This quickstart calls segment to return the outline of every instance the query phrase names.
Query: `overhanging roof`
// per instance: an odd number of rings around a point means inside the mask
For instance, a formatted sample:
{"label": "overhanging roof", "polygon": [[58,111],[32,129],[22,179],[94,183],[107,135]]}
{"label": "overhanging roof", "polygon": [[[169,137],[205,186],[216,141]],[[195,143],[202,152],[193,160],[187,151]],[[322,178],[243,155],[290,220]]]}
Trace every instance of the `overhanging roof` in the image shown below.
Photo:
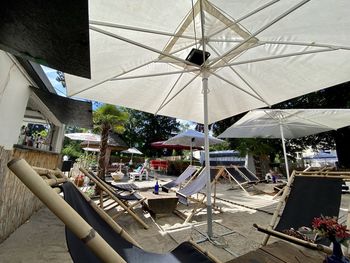
{"label": "overhanging roof", "polygon": [[83,77],[90,78],[90,63],[88,21],[88,1],[84,0],[77,0],[73,1],[67,0],[31,1],[15,0],[17,1],[3,1],[0,10],[0,48],[8,52],[64,72]]}
{"label": "overhanging roof", "polygon": [[32,88],[34,93],[49,109],[58,120],[62,123],[79,127],[84,128],[93,128],[92,113],[92,103],[90,102],[74,100],[34,88]]}

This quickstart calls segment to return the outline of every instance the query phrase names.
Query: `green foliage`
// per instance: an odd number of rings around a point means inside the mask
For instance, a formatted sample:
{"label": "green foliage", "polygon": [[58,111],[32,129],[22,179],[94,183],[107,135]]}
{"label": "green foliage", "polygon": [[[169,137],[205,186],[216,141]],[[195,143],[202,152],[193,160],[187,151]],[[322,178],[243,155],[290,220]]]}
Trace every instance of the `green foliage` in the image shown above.
{"label": "green foliage", "polygon": [[165,140],[169,138],[176,132],[178,132],[179,128],[179,124],[175,118],[173,118],[162,116],[156,116],[152,114],[135,110],[130,109],[126,109],[129,115],[129,121],[125,126],[126,130],[123,135],[123,139],[131,146],[135,146],[136,147],[147,156],[155,156],[161,154],[162,150],[157,150],[152,148],[150,144],[153,142]]}
{"label": "green foliage", "polygon": [[93,112],[94,131],[98,132],[102,132],[103,127],[108,127],[109,130],[112,130],[120,134],[124,132],[125,130],[124,124],[128,119],[128,113],[121,109],[116,107],[117,106],[106,104],[104,104]]}
{"label": "green foliage", "polygon": [[62,154],[65,155],[75,158],[76,158],[80,157],[81,153],[82,155],[83,153],[80,148],[80,145],[77,145],[73,143],[65,146],[62,150]]}

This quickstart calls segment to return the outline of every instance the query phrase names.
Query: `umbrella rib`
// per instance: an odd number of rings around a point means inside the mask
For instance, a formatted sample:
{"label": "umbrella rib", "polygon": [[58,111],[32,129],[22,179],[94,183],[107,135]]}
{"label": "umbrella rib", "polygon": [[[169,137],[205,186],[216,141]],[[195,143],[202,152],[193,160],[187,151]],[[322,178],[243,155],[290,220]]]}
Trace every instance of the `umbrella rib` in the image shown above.
{"label": "umbrella rib", "polygon": [[183,75],[182,73],[176,80],[169,91],[160,105],[157,110],[156,113],[157,114],[167,99],[168,98],[175,87],[176,85]]}
{"label": "umbrella rib", "polygon": [[142,48],[153,52],[163,56],[171,58],[175,60],[186,64],[187,65],[195,66],[195,67],[199,68],[200,66],[196,64],[192,63],[188,61],[174,56],[163,52],[154,48],[147,46],[138,42],[132,40],[104,30],[98,28],[93,26],[89,26],[90,29],[94,31],[108,36],[128,43]]}
{"label": "umbrella rib", "polygon": [[252,39],[256,36],[270,27],[285,17],[299,8],[310,1],[312,0],[303,0],[296,5],[286,11],[259,29],[249,37],[247,38],[239,44],[234,47],[230,50],[223,54],[222,56],[215,59],[213,59],[213,61],[208,65],[210,66],[212,65],[224,57],[228,55]]}
{"label": "umbrella rib", "polygon": [[227,25],[219,30],[218,30],[207,37],[210,38],[218,34],[230,27],[235,25],[247,18],[251,17],[250,16],[254,15],[259,12],[272,5],[280,1],[281,0],[274,0],[272,1],[267,3],[261,6],[238,19],[231,23],[232,24]]}
{"label": "umbrella rib", "polygon": [[168,36],[182,38],[194,40],[196,39],[192,36],[175,34],[161,31],[153,30],[151,30],[143,28],[129,26],[101,21],[91,20],[89,22],[90,25],[96,25],[114,28],[123,29],[133,31],[148,33],[153,34]]}
{"label": "umbrella rib", "polygon": [[[233,66],[229,66],[229,67],[243,82],[258,96],[264,103],[270,107],[271,105],[256,91],[242,76],[233,68],[231,67]],[[208,45],[218,56],[219,54],[219,53],[212,45],[208,43]],[[227,63],[226,59],[224,58],[223,57],[223,62]]]}
{"label": "umbrella rib", "polygon": [[165,103],[159,108],[155,114],[159,114],[157,113],[161,110],[168,104],[180,93],[190,84],[200,75],[200,72],[197,74],[190,80],[175,94]]}
{"label": "umbrella rib", "polygon": [[113,76],[97,83],[96,83],[93,85],[83,89],[70,95],[69,97],[75,96],[81,93],[97,86],[109,81],[113,80],[113,79],[131,72],[148,65],[155,62],[157,60],[152,60],[145,63],[133,68]]}
{"label": "umbrella rib", "polygon": [[[155,59],[140,65],[134,68],[124,71],[123,72],[106,79],[95,84],[79,91],[70,95],[69,97],[75,96],[85,91],[95,87],[104,83],[108,81],[112,81],[114,79],[129,73],[143,67],[148,65],[152,63],[159,62],[158,59]],[[180,49],[174,51],[169,54],[174,54],[185,49],[194,45],[195,44],[190,44],[192,45],[188,45]],[[199,42],[198,40],[197,42]]]}
{"label": "umbrella rib", "polygon": [[215,76],[229,84],[245,93],[258,100],[264,103],[267,103],[256,95],[250,92],[240,87],[228,80],[223,77],[212,71],[210,73]]}
{"label": "umbrella rib", "polygon": [[328,44],[319,43],[311,42],[310,43],[306,42],[301,42],[283,41],[259,41],[259,43],[266,44],[272,44],[291,45],[303,46],[312,47],[324,47],[332,49],[339,49],[350,50],[350,47],[348,46],[344,46]]}
{"label": "umbrella rib", "polygon": [[229,63],[226,65],[224,65],[212,66],[211,69],[215,69],[224,67],[229,66],[233,66],[245,64],[258,62],[271,60],[284,58],[311,54],[325,52],[335,51],[335,49],[327,48],[323,49],[313,50],[308,51],[296,52],[287,54],[272,56],[265,57],[253,59],[242,61],[235,62]]}
{"label": "umbrella rib", "polygon": [[190,70],[185,70],[169,72],[160,73],[152,74],[139,75],[135,76],[125,77],[118,77],[111,80],[112,81],[122,80],[131,79],[143,78],[152,77],[162,76],[173,75],[179,74],[188,73],[199,71],[199,69],[192,69]]}

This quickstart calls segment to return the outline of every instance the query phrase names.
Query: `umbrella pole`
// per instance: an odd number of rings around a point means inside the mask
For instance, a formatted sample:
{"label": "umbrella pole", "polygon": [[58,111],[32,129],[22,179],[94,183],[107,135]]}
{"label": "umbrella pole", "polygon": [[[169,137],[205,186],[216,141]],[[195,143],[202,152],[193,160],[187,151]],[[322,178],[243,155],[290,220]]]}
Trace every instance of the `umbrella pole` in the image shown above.
{"label": "umbrella pole", "polygon": [[281,123],[280,125],[280,130],[282,142],[283,152],[284,154],[285,164],[287,179],[288,181],[290,176],[289,173],[289,169],[287,155],[286,151],[285,140],[284,136],[283,127]]}
{"label": "umbrella pole", "polygon": [[190,149],[190,155],[191,153],[190,160],[190,165],[192,165],[192,154],[193,156],[192,149],[192,140],[191,138]]}
{"label": "umbrella pole", "polygon": [[204,122],[205,144],[205,170],[207,174],[207,233],[209,238],[213,237],[212,226],[212,214],[211,193],[211,189],[210,170],[209,149],[209,139],[208,118],[208,76],[206,72],[203,72],[202,81],[203,88],[204,110]]}

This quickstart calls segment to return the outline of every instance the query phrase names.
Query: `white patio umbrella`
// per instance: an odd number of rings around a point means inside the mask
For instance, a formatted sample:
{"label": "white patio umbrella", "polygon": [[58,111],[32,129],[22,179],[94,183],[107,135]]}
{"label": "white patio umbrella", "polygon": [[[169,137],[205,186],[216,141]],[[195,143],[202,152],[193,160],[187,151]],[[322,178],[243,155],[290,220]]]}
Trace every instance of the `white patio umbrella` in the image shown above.
{"label": "white patio umbrella", "polygon": [[[194,130],[187,130],[187,131],[180,133],[164,142],[163,144],[166,145],[175,145],[190,146],[191,156],[191,165],[192,163],[192,147],[200,147],[205,145],[205,134]],[[223,140],[219,139],[216,138],[212,136],[208,136],[209,144],[210,145],[220,144],[224,142]]]}
{"label": "white patio umbrella", "polygon": [[89,141],[99,142],[101,137],[99,137],[101,136],[96,134],[90,133],[69,133],[64,135],[72,140],[76,140]]}
{"label": "white patio umbrella", "polygon": [[296,138],[319,133],[327,131],[334,130],[350,125],[350,109],[270,109],[252,110],[217,137],[224,138],[250,138],[254,137],[267,138],[281,138],[282,142],[287,176],[289,180],[289,170],[285,142],[285,138]]}
{"label": "white patio umbrella", "polygon": [[[175,1],[153,0],[140,0],[136,3],[118,0],[89,1],[91,80],[69,75],[65,75],[69,95],[114,104],[152,113],[204,123],[206,137],[208,136],[208,124],[251,109],[268,106],[307,93],[348,81],[350,69],[350,39],[348,35],[350,29],[349,0],[330,1],[326,0],[252,0],[248,1],[238,0],[227,1],[219,0],[179,0]],[[206,169],[208,173],[207,196],[208,235],[212,237],[209,165],[206,161]],[[210,142],[206,139],[205,144],[206,151],[205,158],[209,159],[208,147]]]}
{"label": "white patio umbrella", "polygon": [[134,147],[130,148],[126,150],[122,151],[122,153],[126,153],[131,154],[131,158],[129,163],[131,166],[132,162],[133,154],[135,154],[142,155],[143,153]]}

